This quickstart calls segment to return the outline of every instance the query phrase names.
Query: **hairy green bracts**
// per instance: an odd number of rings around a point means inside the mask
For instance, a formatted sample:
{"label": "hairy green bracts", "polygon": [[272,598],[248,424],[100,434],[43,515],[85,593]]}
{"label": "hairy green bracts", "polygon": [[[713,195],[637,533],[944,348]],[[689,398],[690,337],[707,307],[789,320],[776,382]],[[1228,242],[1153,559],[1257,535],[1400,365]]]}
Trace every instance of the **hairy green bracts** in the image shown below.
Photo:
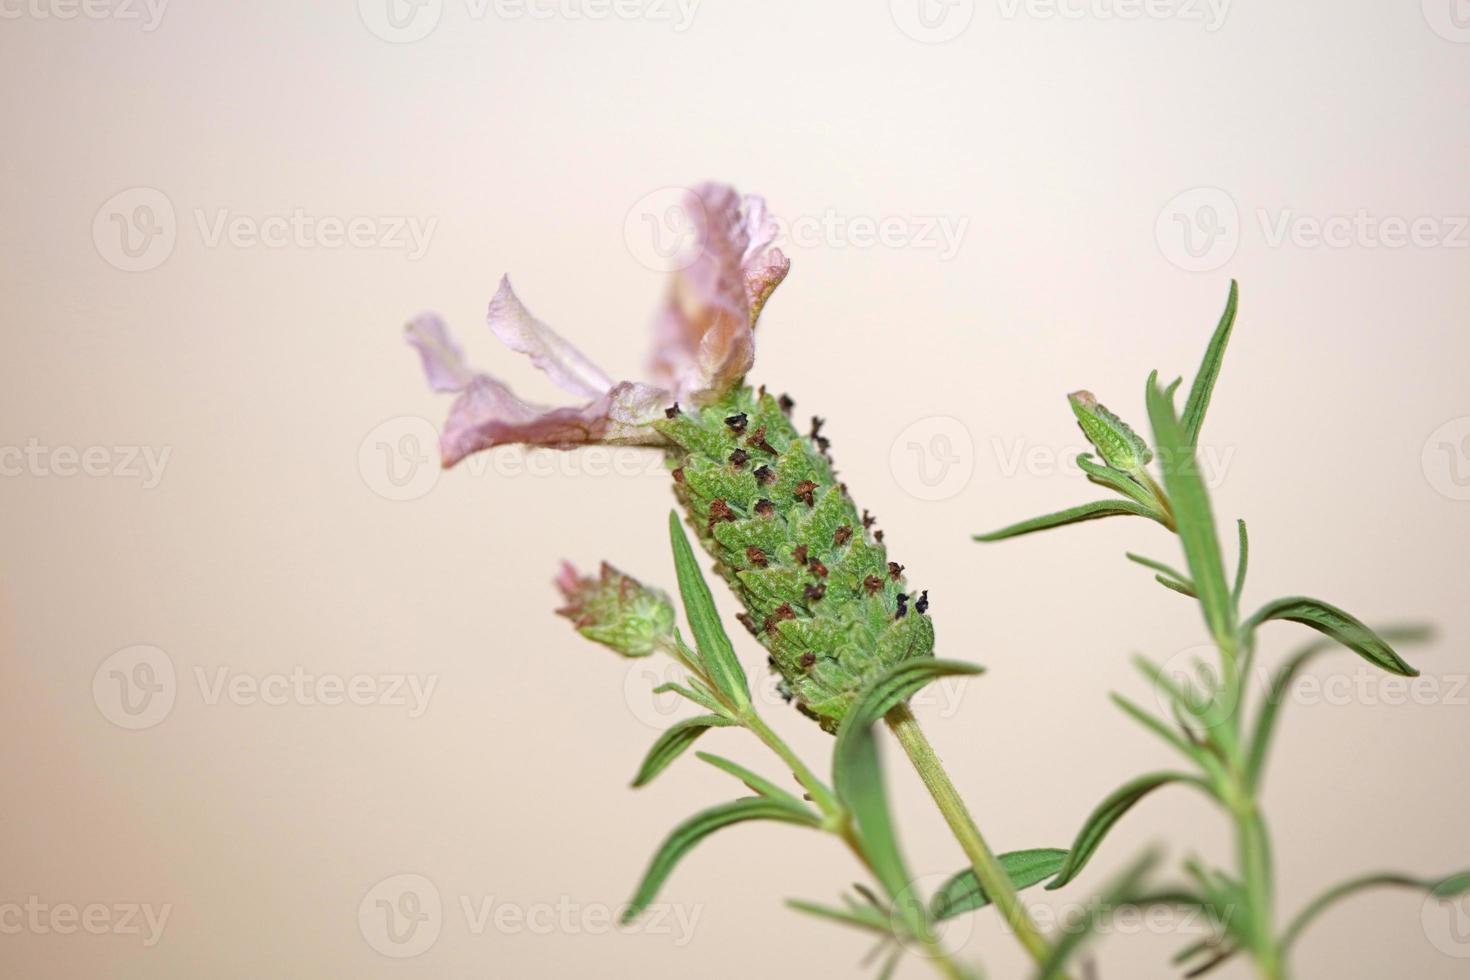
{"label": "hairy green bracts", "polygon": [[815,418],[812,435],[800,435],[788,417],[790,403],[742,386],[715,403],[701,408],[673,409],[655,427],[677,445],[668,454],[677,493],[692,527],[745,608],[742,621],[768,651],[771,666],[782,676],[781,692],[829,732],[835,732],[861,688],[898,662],[933,655],[934,637],[924,593],[915,600],[908,593],[900,564],[889,562],[885,548],[835,475]]}
{"label": "hairy green bracts", "polygon": [[556,582],[567,602],[557,613],[571,620],[583,636],[628,657],[648,656],[673,640],[675,613],[669,597],[660,590],[648,587],[605,562],[596,576],[580,576],[570,564],[564,563]]}

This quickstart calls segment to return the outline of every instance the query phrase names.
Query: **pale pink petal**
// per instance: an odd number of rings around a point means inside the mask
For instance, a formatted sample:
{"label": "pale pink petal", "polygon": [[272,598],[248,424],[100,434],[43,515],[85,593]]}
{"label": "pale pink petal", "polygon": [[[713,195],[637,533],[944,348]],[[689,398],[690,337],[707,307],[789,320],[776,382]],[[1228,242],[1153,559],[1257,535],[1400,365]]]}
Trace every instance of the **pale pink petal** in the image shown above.
{"label": "pale pink petal", "polygon": [[501,341],[513,350],[528,355],[536,367],[548,375],[553,382],[568,392],[587,398],[596,398],[606,393],[613,385],[612,380],[578,350],[549,327],[532,316],[515,295],[507,277],[503,277],[496,293],[489,304],[488,325]]}
{"label": "pale pink petal", "polygon": [[732,187],[707,183],[692,191],[685,208],[696,235],[695,260],[676,274],[668,299],[655,324],[655,353],[651,365],[656,379],[672,389],[679,399],[695,402],[716,398],[738,383],[754,364],[753,328],[762,306],[789,269],[789,261],[772,245],[779,231],[759,197],[741,198]]}
{"label": "pale pink petal", "polygon": [[441,437],[442,464],[449,468],[469,454],[502,445],[518,443],[564,449],[590,444],[665,445],[667,441],[648,424],[660,417],[672,398],[669,392],[650,386],[625,382],[617,384],[606,394],[583,406],[549,407],[523,401],[503,383],[486,375],[477,375],[454,402]]}
{"label": "pale pink petal", "polygon": [[465,364],[462,350],[450,335],[444,322],[437,315],[426,313],[415,318],[405,328],[408,342],[418,350],[430,386],[437,391],[462,391],[475,375]]}

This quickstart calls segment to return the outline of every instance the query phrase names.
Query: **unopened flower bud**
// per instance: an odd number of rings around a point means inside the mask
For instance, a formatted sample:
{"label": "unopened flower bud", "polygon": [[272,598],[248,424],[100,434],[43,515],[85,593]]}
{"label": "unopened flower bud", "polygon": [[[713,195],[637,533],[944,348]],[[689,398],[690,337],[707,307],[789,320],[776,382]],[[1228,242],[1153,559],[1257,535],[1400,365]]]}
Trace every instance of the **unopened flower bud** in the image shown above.
{"label": "unopened flower bud", "polygon": [[1072,393],[1067,398],[1084,434],[1108,466],[1137,477],[1154,456],[1145,442],[1123,421],[1098,402],[1090,392],[1084,390]]}
{"label": "unopened flower bud", "polygon": [[597,577],[579,575],[572,565],[564,562],[556,583],[568,603],[556,612],[572,621],[580,634],[627,657],[643,657],[655,652],[661,644],[672,640],[675,618],[674,608],[668,596],[662,591],[648,587],[604,562]]}

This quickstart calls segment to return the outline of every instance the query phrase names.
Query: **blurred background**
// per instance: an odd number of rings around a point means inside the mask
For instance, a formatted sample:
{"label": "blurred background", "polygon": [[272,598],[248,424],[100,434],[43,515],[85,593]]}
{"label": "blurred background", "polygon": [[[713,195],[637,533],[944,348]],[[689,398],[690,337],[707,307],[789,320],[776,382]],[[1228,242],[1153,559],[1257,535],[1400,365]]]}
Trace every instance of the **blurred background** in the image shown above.
{"label": "blurred background", "polygon": [[[478,363],[533,398],[556,398],[548,383],[482,329],[484,308],[503,272],[529,307],[618,377],[641,377],[678,188],[711,178],[766,196],[793,268],[765,312],[753,376],[825,418],[843,476],[932,604],[941,655],[984,662],[989,674],[919,703],[930,736],[998,849],[1066,845],[1093,805],[1123,780],[1174,760],[1107,701],[1110,689],[1150,698],[1129,657],[1186,658],[1206,637],[1194,605],[1158,587],[1123,551],[1179,562],[1176,543],[1155,525],[1123,518],[986,547],[969,535],[1098,495],[1069,462],[1083,446],[1063,396],[1082,386],[1139,423],[1146,372],[1191,376],[1235,277],[1241,314],[1201,451],[1228,546],[1237,515],[1252,527],[1251,608],[1281,594],[1321,595],[1373,623],[1432,620],[1438,638],[1404,653],[1424,670],[1418,682],[1387,681],[1344,652],[1322,660],[1287,711],[1267,791],[1283,917],[1341,878],[1389,867],[1432,876],[1465,867],[1470,683],[1464,582],[1470,534],[1470,183],[1470,11],[1460,2],[1238,4],[1227,0],[869,0],[855,4],[712,0],[339,0],[333,4],[16,0],[0,5],[5,134],[0,252],[6,352],[0,359],[0,973],[25,978],[859,975],[865,940],[785,910],[786,896],[831,901],[857,872],[829,840],[784,826],[743,825],[705,842],[668,882],[663,918],[623,930],[609,924],[668,827],[733,787],[691,757],[637,794],[626,786],[654,734],[680,709],[647,691],[671,672],[588,645],[552,614],[556,562],[612,562],[667,588],[667,476],[648,454],[504,452],[440,474],[431,445],[448,403],[427,390],[401,324],[425,308],[445,315]],[[1298,946],[1298,976],[1455,978],[1470,968],[1470,912],[1384,891],[1338,906]],[[1229,865],[1229,828],[1191,794],[1170,791],[1141,803],[1070,889],[1029,899],[1065,917],[1150,842]],[[964,861],[911,771],[889,752],[903,838],[913,869],[937,883]],[[1165,976],[1190,924],[1116,926],[1096,950],[1102,978]],[[948,935],[999,978],[1027,968],[992,913]],[[831,741],[792,712],[770,708],[775,723],[819,766]],[[740,732],[714,732],[701,747],[771,769]],[[1268,666],[1310,635],[1283,624],[1262,637]],[[764,653],[736,636],[755,676]]]}

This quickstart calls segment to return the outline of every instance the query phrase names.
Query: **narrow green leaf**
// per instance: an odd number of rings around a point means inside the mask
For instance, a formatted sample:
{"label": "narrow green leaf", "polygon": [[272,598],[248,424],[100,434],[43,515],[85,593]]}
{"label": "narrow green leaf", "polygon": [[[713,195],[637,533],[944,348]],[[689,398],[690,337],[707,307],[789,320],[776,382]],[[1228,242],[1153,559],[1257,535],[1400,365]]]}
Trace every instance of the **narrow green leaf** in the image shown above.
{"label": "narrow green leaf", "polygon": [[1125,557],[1129,560],[1159,573],[1164,577],[1170,578],[1176,583],[1192,587],[1187,575],[1164,563],[1130,552],[1125,552]]}
{"label": "narrow green leaf", "polygon": [[1114,692],[1110,697],[1118,707],[1144,727],[1158,736],[1198,765],[1205,766],[1204,751],[1186,740],[1182,734],[1172,728],[1163,720],[1146,711],[1131,700]]}
{"label": "narrow green leaf", "polygon": [[1390,673],[1410,677],[1419,676],[1419,671],[1405,662],[1388,643],[1354,616],[1330,604],[1313,598],[1296,596],[1279,599],[1267,604],[1250,617],[1244,628],[1247,633],[1253,632],[1262,623],[1273,620],[1284,620],[1308,626],[1328,636],[1351,649],[1376,666]]}
{"label": "narrow green leaf", "polygon": [[875,977],[875,980],[892,980],[904,950],[904,946],[897,946],[888,954]]}
{"label": "narrow green leaf", "polygon": [[670,833],[656,852],[622,918],[624,924],[631,922],[647,908],[680,860],[702,840],[718,830],[744,821],[769,820],[818,828],[822,822],[813,813],[778,800],[760,797],[740,799],[702,811],[679,825]]}
{"label": "narrow green leaf", "polygon": [[[1326,652],[1339,648],[1334,640],[1322,639],[1306,645],[1289,658],[1273,677],[1261,704],[1253,730],[1245,769],[1249,787],[1258,790],[1262,782],[1270,746],[1281,709],[1295,680],[1314,658]],[[1386,627],[1379,632],[1386,642],[1411,643],[1424,641],[1433,634],[1427,627],[1407,625]]]}
{"label": "narrow green leaf", "polygon": [[696,753],[697,758],[737,778],[753,791],[763,796],[782,801],[796,807],[806,807],[799,798],[770,781],[733,761],[713,754],[701,751]]}
{"label": "narrow green leaf", "polygon": [[1163,786],[1175,783],[1185,783],[1201,787],[1209,794],[1209,787],[1197,777],[1183,773],[1162,772],[1145,775],[1126,784],[1108,797],[1089,815],[1073,843],[1064,866],[1055,878],[1046,886],[1047,890],[1057,890],[1076,878],[1089,861],[1113,826],[1136,804],[1151,792]]}
{"label": "narrow green leaf", "polygon": [[1124,496],[1132,499],[1142,506],[1152,509],[1155,507],[1155,501],[1149,489],[1128,474],[1111,466],[1097,463],[1091,458],[1091,454],[1083,453],[1077,457],[1076,462],[1091,482],[1114,490]]}
{"label": "narrow green leaf", "polygon": [[653,693],[657,694],[668,693],[675,693],[715,714],[725,717],[729,717],[727,710],[707,693],[692,687],[686,687],[675,682],[667,682],[653,689]]}
{"label": "narrow green leaf", "polygon": [[[941,886],[930,901],[931,917],[937,922],[988,906],[991,900],[972,869],[968,868],[956,874]],[[1067,854],[1064,849],[1044,848],[1000,854],[997,859],[1018,891],[1036,885],[1055,875],[1065,863]]]}
{"label": "narrow green leaf", "polygon": [[1080,505],[1066,510],[1020,522],[993,532],[975,535],[973,539],[983,542],[991,542],[1089,520],[1120,515],[1134,515],[1162,521],[1161,516],[1150,508],[1130,500],[1113,500],[1109,499]]}
{"label": "narrow green leaf", "polygon": [[671,510],[669,520],[671,541],[681,597],[700,658],[716,687],[738,706],[750,705],[750,693],[747,679],[720,620],[711,594],[676,512]]}
{"label": "narrow green leaf", "polygon": [[1238,519],[1238,555],[1236,575],[1232,592],[1232,598],[1237,608],[1241,597],[1246,579],[1249,554],[1249,542],[1246,522],[1242,519]]}
{"label": "narrow green leaf", "polygon": [[1470,870],[1441,878],[1425,879],[1392,872],[1367,875],[1350,880],[1331,889],[1305,907],[1295,918],[1283,933],[1280,944],[1284,954],[1311,923],[1334,904],[1361,891],[1379,887],[1400,887],[1424,891],[1436,898],[1445,900],[1457,898],[1470,892]]}
{"label": "narrow green leaf", "polygon": [[1234,642],[1235,609],[1226,581],[1208,495],[1198,470],[1192,447],[1180,426],[1170,399],[1156,382],[1149,387],[1148,406],[1165,483],[1186,557],[1191,580],[1214,638],[1228,649]]}
{"label": "narrow green leaf", "polygon": [[634,788],[642,787],[650,782],[691,746],[705,732],[714,727],[728,727],[735,723],[724,715],[704,715],[678,721],[660,734],[646,755],[632,784]]}
{"label": "narrow green leaf", "polygon": [[1226,305],[1187,398],[1182,418],[1184,433],[1190,447],[1196,446],[1207,408],[1222,365],[1226,347],[1235,322],[1238,303],[1238,283],[1232,280]]}
{"label": "narrow green leaf", "polygon": [[975,664],[926,658],[900,662],[873,680],[859,695],[841,724],[834,748],[834,788],[838,797],[851,812],[873,872],[903,914],[906,926],[919,935],[924,927],[921,910],[913,900],[900,900],[910,889],[910,881],[895,835],[883,781],[873,726],[893,708],[942,675],[978,675],[984,669]]}
{"label": "narrow green leaf", "polygon": [[1160,574],[1155,576],[1155,580],[1160,584],[1170,590],[1191,598],[1198,598],[1196,590],[1186,581],[1180,581],[1172,579]]}
{"label": "narrow green leaf", "polygon": [[805,900],[789,899],[785,904],[794,910],[816,917],[854,927],[885,936],[892,936],[894,923],[892,918],[884,912],[870,906],[852,905],[846,908],[839,908]]}

